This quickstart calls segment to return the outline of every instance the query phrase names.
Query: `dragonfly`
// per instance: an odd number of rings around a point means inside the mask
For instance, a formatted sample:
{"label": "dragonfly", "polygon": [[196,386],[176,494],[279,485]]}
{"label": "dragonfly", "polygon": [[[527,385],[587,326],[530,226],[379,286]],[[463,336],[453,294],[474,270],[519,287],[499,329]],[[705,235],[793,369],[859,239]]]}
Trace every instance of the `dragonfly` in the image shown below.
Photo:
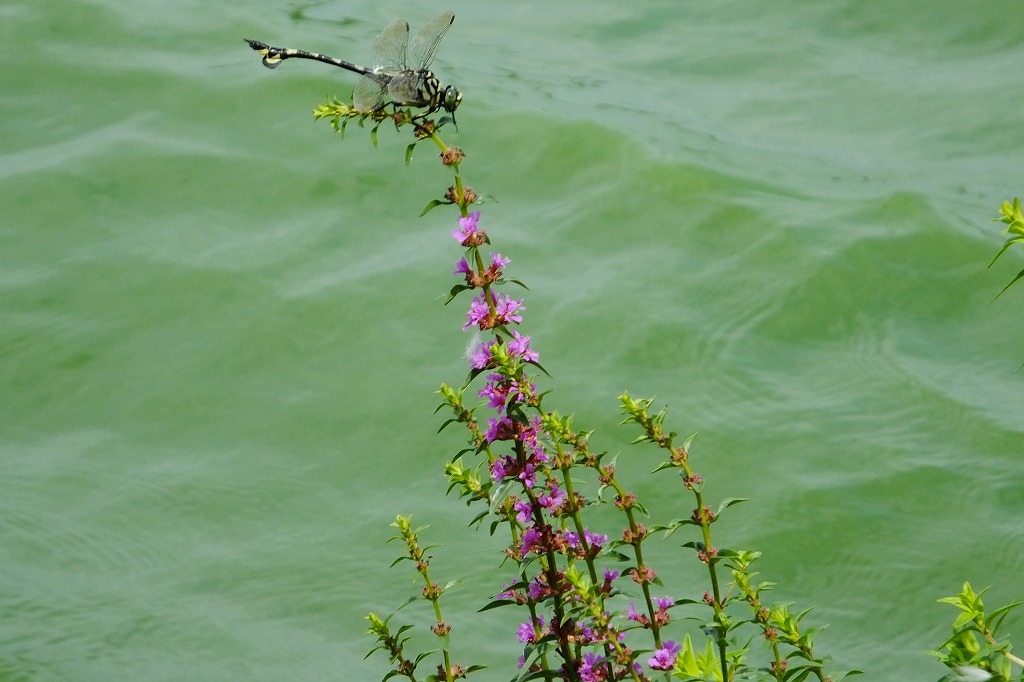
{"label": "dragonfly", "polygon": [[284,59],[297,58],[319,61],[363,75],[353,90],[353,107],[361,113],[372,114],[380,111],[389,103],[396,107],[407,107],[426,109],[415,118],[425,117],[442,109],[453,115],[462,100],[462,93],[452,85],[443,86],[429,68],[440,42],[454,21],[454,12],[446,11],[431,20],[410,39],[409,23],[403,19],[396,19],[386,26],[376,39],[372,47],[372,68],[368,68],[334,57],[298,49],[274,47],[258,40],[244,39],[252,49],[262,54],[262,64],[271,69],[276,68]]}

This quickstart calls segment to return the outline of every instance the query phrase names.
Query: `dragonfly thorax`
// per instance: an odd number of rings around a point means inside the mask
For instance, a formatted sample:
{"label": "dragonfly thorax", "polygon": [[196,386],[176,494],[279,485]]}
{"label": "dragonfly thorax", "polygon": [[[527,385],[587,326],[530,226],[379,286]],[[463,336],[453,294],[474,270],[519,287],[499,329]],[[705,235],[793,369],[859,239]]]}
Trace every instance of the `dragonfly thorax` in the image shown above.
{"label": "dragonfly thorax", "polygon": [[416,71],[408,70],[395,74],[388,83],[387,88],[394,104],[400,106],[409,106],[426,108],[428,114],[441,108],[452,114],[462,101],[462,94],[452,85],[442,86],[438,78],[429,70]]}

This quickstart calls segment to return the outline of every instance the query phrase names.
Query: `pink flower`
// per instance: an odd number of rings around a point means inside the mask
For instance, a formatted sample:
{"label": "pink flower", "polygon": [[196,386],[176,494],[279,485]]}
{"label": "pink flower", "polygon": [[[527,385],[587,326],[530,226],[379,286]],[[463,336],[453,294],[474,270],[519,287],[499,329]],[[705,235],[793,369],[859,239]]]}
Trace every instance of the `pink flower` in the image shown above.
{"label": "pink flower", "polygon": [[655,655],[646,662],[652,669],[661,670],[672,670],[675,666],[676,659],[682,648],[683,647],[670,640],[666,640],[658,650],[656,650]]}

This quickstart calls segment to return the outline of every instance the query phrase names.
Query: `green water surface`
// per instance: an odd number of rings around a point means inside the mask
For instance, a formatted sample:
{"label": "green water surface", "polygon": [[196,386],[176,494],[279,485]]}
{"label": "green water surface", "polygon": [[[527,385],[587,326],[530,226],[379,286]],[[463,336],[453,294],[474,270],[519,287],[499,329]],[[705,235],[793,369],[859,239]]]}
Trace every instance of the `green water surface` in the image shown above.
{"label": "green water surface", "polygon": [[[465,377],[464,299],[442,306],[460,250],[451,237],[454,211],[418,212],[452,182],[425,144],[405,166],[406,134],[381,127],[379,150],[354,126],[343,140],[308,114],[327,95],[350,96],[354,75],[295,59],[267,72],[242,37],[302,47],[365,63],[376,31],[398,15],[420,25],[442,9],[429,2],[302,4],[13,0],[0,5],[0,236],[0,680],[376,680],[386,673],[384,657],[366,660],[365,613],[388,612],[419,589],[403,567],[386,570],[400,547],[383,543],[398,512],[430,526],[437,580],[463,579],[449,605],[456,659],[491,665],[474,679],[505,680],[515,675],[517,613],[475,613],[501,586],[500,541],[464,529],[474,513],[445,495],[441,465],[464,444],[454,429],[437,437],[436,386]],[[617,394],[657,395],[675,431],[700,433],[691,454],[712,498],[748,497],[715,528],[723,546],[760,548],[762,577],[778,583],[775,598],[817,608],[809,619],[830,625],[817,644],[842,669],[863,668],[870,679],[937,679],[945,671],[922,652],[945,640],[954,610],[934,602],[969,580],[995,605],[1024,597],[1024,417],[1021,410],[1024,285],[992,299],[1024,264],[1015,250],[987,270],[1003,239],[994,217],[1001,201],[1024,193],[1024,4],[937,2],[456,2],[457,19],[433,67],[466,96],[446,140],[465,149],[464,179],[499,200],[480,207],[495,249],[513,260],[508,273],[528,284],[524,324],[552,377],[549,403],[595,433],[595,447],[621,453],[618,466],[659,521],[689,515],[691,503],[669,477],[649,477],[658,455],[627,444],[638,434],[618,425]],[[705,588],[692,553],[675,538],[651,552],[672,596],[698,597]],[[1024,642],[1019,615],[1007,621],[1008,634]]]}

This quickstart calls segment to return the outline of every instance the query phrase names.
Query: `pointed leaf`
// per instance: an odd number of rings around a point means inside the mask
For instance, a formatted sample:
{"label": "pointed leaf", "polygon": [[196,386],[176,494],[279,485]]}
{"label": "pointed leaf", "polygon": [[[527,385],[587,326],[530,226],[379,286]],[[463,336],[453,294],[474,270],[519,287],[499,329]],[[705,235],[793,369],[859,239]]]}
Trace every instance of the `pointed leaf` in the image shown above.
{"label": "pointed leaf", "polygon": [[1023,277],[1024,277],[1024,270],[1021,270],[997,295],[993,300],[993,301],[997,299],[1011,286]]}
{"label": "pointed leaf", "polygon": [[480,612],[486,611],[506,606],[515,605],[517,604],[514,600],[506,599],[499,600],[495,600],[490,602],[483,607],[478,610]]}
{"label": "pointed leaf", "polygon": [[434,199],[429,202],[426,205],[419,215],[421,217],[425,215],[430,211],[438,206],[451,202],[446,202],[438,199]]}
{"label": "pointed leaf", "polygon": [[725,509],[739,503],[747,501],[750,498],[727,498],[721,502],[715,512],[716,519],[721,513]]}

